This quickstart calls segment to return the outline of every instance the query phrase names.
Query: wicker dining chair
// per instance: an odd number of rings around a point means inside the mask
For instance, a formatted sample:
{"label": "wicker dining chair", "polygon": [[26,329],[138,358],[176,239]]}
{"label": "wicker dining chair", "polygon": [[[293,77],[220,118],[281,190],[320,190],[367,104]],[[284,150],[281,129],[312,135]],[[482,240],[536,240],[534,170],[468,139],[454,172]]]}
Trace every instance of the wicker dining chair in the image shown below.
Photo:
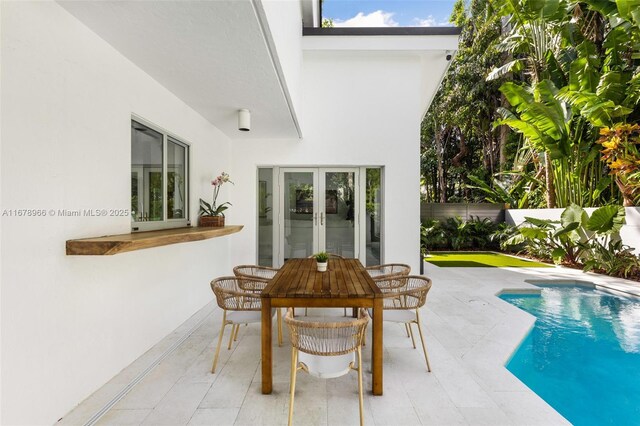
{"label": "wicker dining chair", "polygon": [[351,370],[356,370],[358,374],[358,382],[360,425],[363,426],[363,410],[362,359],[361,348],[366,326],[369,320],[369,316],[366,310],[360,309],[359,319],[352,319],[339,322],[317,322],[300,320],[293,317],[293,313],[290,308],[285,317],[292,345],[291,359],[290,400],[288,424],[292,426],[297,371],[301,369],[313,376],[325,379],[343,376]]}
{"label": "wicker dining chair", "polygon": [[[329,259],[344,259],[346,258],[342,256],[337,254],[331,253],[327,253]],[[315,258],[315,254],[312,255],[307,257],[310,258]]]}
{"label": "wicker dining chair", "polygon": [[[234,275],[240,279],[240,287],[245,290],[251,290],[251,287],[255,284],[257,280],[264,282],[272,279],[277,273],[279,269],[270,267],[255,265],[240,265],[233,268]],[[278,345],[282,346],[282,314],[280,308],[277,308]],[[245,277],[249,280],[244,281]],[[260,289],[264,288],[265,284]]]}
{"label": "wicker dining chair", "polygon": [[279,269],[270,267],[254,265],[240,265],[233,268],[234,275],[238,277],[257,278],[261,278],[269,280],[273,278],[277,273]]}
{"label": "wicker dining chair", "polygon": [[[223,311],[222,325],[220,330],[211,372],[215,373],[221,345],[226,325],[231,325],[232,327],[228,345],[228,349],[231,349],[233,341],[237,340],[239,329],[241,324],[257,323],[262,323],[262,317],[261,292],[268,281],[262,280],[255,280],[250,278],[224,277],[220,277],[211,281],[211,287],[215,295],[218,305]],[[282,341],[281,328],[278,328],[278,340]],[[242,288],[241,283],[245,286],[252,288],[250,289]],[[272,315],[276,312],[272,309]]]}
{"label": "wicker dining chair", "polygon": [[373,279],[382,276],[399,275],[409,275],[411,268],[409,265],[397,263],[389,263],[391,264],[386,264],[370,266],[365,268],[365,269]]}
{"label": "wicker dining chair", "polygon": [[383,310],[384,308],[383,320],[386,321],[405,324],[408,329],[415,350],[416,346],[412,328],[412,324],[417,324],[426,363],[427,369],[431,373],[431,369],[422,329],[419,310],[425,304],[427,295],[432,286],[431,280],[422,276],[412,276],[396,276],[385,278],[373,279],[383,293]]}

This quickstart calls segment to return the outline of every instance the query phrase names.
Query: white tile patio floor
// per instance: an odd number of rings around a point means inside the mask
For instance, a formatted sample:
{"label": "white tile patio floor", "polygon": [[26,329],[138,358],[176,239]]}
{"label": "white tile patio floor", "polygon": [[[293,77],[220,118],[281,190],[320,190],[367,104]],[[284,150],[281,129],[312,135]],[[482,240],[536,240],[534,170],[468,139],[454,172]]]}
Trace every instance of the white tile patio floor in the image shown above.
{"label": "white tile patio floor", "polygon": [[[439,268],[426,263],[425,275],[433,279],[433,286],[422,314],[433,373],[427,373],[420,347],[414,350],[401,325],[386,323],[384,329],[384,396],[370,395],[370,375],[365,374],[365,423],[371,425],[544,425],[567,424],[566,420],[504,368],[504,364],[533,324],[533,317],[494,296],[502,289],[534,288],[524,280],[583,280],[640,293],[640,286],[620,280],[563,268]],[[125,395],[96,421],[101,425],[280,425],[287,423],[290,348],[286,343],[281,347],[274,346],[274,392],[270,395],[261,395],[260,344],[259,325],[242,326],[238,341],[230,352],[223,346],[217,374],[213,375],[209,372],[222,314],[213,301],[64,417],[58,424],[65,425],[85,424],[118,395]],[[319,380],[300,372],[296,392],[294,423],[300,425],[353,425],[358,423],[357,385],[355,372],[337,379]],[[170,348],[175,348],[135,384],[130,383]],[[369,364],[370,349],[364,348],[365,370]]]}

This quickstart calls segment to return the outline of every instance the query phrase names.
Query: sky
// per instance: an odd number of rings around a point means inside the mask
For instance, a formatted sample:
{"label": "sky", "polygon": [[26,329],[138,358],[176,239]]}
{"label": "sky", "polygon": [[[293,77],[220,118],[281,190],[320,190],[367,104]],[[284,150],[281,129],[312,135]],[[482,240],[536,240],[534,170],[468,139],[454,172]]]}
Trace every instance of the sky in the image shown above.
{"label": "sky", "polygon": [[455,0],[324,0],[322,4],[323,18],[332,18],[335,26],[359,27],[430,26],[442,26],[451,25],[448,21]]}

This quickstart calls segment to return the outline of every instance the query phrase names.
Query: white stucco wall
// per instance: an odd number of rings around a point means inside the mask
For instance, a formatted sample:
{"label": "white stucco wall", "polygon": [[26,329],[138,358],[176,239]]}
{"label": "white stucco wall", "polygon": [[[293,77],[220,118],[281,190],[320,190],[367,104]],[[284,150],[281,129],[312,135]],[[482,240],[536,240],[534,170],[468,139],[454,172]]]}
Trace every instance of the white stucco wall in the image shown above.
{"label": "white stucco wall", "polygon": [[268,28],[275,44],[277,57],[284,76],[287,89],[289,93],[294,110],[299,121],[304,104],[301,94],[302,64],[302,23],[301,0],[261,0],[268,22]]}
{"label": "white stucco wall", "polygon": [[421,96],[417,88],[421,79],[421,59],[416,55],[391,54],[384,52],[305,52],[302,83],[302,96],[305,102],[303,113],[303,140],[234,140],[232,154],[232,174],[236,184],[230,196],[234,206],[229,215],[232,222],[245,224],[245,231],[232,241],[232,255],[236,263],[251,263],[256,261],[256,169],[259,165],[300,166],[385,166],[385,208],[384,213],[385,261],[409,263],[417,272],[419,256],[419,134],[421,115]]}
{"label": "white stucco wall", "polygon": [[[212,277],[230,273],[228,247],[233,236],[199,242],[167,246],[111,256],[65,256],[65,240],[86,237],[130,232],[130,217],[1,217],[1,345],[2,355],[0,424],[52,424],[213,298],[208,283]],[[210,178],[231,165],[228,138],[53,2],[1,2],[2,59],[1,91],[1,209],[127,209],[130,205],[130,117],[133,112],[191,142],[191,219],[196,218],[198,197],[210,197]]]}
{"label": "white stucco wall", "polygon": [[[625,207],[625,224],[620,233],[623,243],[635,249],[635,254],[640,254],[640,207]],[[554,209],[509,209],[505,210],[505,221],[512,225],[518,225],[525,221],[525,217],[532,217],[542,219],[559,220],[564,209],[560,208]],[[590,215],[596,208],[586,208],[587,213]]]}

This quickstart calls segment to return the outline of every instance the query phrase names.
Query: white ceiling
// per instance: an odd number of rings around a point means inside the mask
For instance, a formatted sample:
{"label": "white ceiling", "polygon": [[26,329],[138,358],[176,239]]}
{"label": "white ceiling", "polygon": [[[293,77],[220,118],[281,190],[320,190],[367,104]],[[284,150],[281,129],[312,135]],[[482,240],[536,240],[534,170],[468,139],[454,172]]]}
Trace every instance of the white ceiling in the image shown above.
{"label": "white ceiling", "polygon": [[[297,138],[298,134],[275,69],[256,13],[250,0],[186,1],[77,1],[58,0],[59,4],[143,70],[194,109],[231,138]],[[237,128],[237,109],[246,108],[251,110],[251,132],[240,132]]]}

